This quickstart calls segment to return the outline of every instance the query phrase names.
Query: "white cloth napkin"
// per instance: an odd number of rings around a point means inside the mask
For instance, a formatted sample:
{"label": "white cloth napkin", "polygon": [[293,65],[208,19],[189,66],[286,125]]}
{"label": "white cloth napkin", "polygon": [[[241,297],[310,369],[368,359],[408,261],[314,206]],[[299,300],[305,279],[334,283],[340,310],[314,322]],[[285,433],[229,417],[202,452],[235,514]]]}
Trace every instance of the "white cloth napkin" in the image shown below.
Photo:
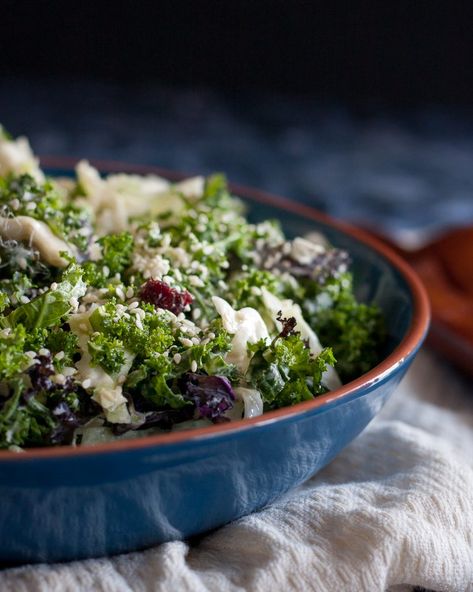
{"label": "white cloth napkin", "polygon": [[240,520],[204,537],[194,547],[182,542],[168,543],[144,552],[59,565],[28,566],[0,572],[0,588],[3,592],[70,591],[135,592],[168,591],[216,592],[299,591],[406,591],[417,585],[430,590],[456,592],[473,591],[473,389],[430,353],[421,352],[407,376],[379,417],[323,471],[270,507]]}

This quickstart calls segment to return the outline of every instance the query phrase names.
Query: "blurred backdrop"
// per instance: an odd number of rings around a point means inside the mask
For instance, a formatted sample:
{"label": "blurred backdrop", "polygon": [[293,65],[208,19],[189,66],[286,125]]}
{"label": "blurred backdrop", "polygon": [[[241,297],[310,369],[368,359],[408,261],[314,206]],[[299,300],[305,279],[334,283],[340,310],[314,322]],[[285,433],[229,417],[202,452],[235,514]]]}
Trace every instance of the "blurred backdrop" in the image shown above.
{"label": "blurred backdrop", "polygon": [[388,231],[430,231],[473,221],[473,3],[436,2],[361,3],[284,1],[194,2],[79,2],[3,0],[0,21],[0,121],[14,134],[27,134],[40,154],[63,154],[142,162],[193,172],[225,171],[231,180],[257,186],[314,204],[338,217],[380,226]]}

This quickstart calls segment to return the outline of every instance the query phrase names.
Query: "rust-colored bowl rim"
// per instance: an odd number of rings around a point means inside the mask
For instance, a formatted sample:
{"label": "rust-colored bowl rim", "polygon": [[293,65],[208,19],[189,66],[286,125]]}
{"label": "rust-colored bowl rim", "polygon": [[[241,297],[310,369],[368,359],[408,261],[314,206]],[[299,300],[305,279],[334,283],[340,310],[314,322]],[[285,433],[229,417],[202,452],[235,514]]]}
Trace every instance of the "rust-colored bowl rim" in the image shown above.
{"label": "rust-colored bowl rim", "polygon": [[[0,459],[9,461],[104,454],[163,446],[213,438],[267,425],[277,421],[299,416],[347,397],[370,387],[396,370],[419,346],[426,334],[430,319],[430,307],[426,292],[419,278],[410,266],[391,249],[365,231],[349,224],[335,219],[311,207],[274,194],[235,184],[230,184],[231,191],[236,195],[261,204],[272,205],[334,228],[364,244],[383,256],[403,277],[412,295],[413,309],[411,324],[402,341],[389,356],[365,374],[335,390],[309,401],[265,413],[261,416],[185,431],[172,432],[133,439],[113,441],[92,446],[76,447],[67,446],[30,448],[20,452],[6,450],[0,451]],[[191,176],[153,166],[137,165],[115,161],[103,161],[95,160],[90,163],[103,173],[122,172],[140,174],[156,174],[174,181]],[[45,169],[73,169],[79,159],[62,157],[43,157],[40,162]]]}

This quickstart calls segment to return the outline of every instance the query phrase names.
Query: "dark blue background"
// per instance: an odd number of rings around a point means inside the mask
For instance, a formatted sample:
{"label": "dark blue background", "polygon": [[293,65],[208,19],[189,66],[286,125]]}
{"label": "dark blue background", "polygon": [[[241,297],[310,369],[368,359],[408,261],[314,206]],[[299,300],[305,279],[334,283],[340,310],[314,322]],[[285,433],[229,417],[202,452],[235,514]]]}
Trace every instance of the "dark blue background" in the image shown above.
{"label": "dark blue background", "polygon": [[375,3],[269,2],[118,2],[111,6],[99,0],[74,3],[39,0],[32,2],[4,0],[0,20],[0,121],[15,134],[27,134],[38,153],[119,159],[197,172],[225,171],[231,179],[310,202],[337,216],[391,230],[430,230],[473,222],[473,66],[472,3],[422,2]]}

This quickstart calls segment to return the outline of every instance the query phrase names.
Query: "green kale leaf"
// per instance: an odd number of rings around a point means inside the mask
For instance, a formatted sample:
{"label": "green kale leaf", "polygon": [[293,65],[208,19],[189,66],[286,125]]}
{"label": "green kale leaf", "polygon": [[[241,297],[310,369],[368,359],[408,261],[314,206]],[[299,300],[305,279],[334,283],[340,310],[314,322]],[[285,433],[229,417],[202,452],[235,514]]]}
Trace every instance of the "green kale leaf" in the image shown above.
{"label": "green kale leaf", "polygon": [[[13,329],[7,328],[0,332],[0,380],[7,380],[14,377],[24,369],[29,359],[24,353],[25,343],[27,334],[25,328],[21,325]],[[0,322],[5,319],[3,317]]]}
{"label": "green kale leaf", "polygon": [[97,241],[102,249],[102,258],[98,261],[89,261],[83,264],[84,273],[84,277],[87,283],[96,287],[105,287],[110,280],[117,274],[121,275],[130,265],[133,248],[133,236],[128,232],[122,232],[117,234],[110,234],[103,237]]}
{"label": "green kale leaf", "polygon": [[299,334],[293,331],[294,326],[293,319],[282,319],[284,327],[280,334],[268,345],[263,339],[248,348],[253,355],[246,376],[247,381],[255,387],[261,393],[266,409],[273,409],[313,399],[317,395],[326,392],[326,388],[322,382],[322,376],[328,365],[334,365],[335,361],[331,348],[325,348],[319,355],[314,356]]}
{"label": "green kale leaf", "polygon": [[380,310],[377,306],[357,302],[353,290],[351,274],[344,274],[341,278],[329,280],[324,286],[320,286],[310,298],[313,302],[304,301],[303,306],[306,317],[323,344],[330,344],[337,360],[336,369],[344,383],[366,372],[375,366],[382,356],[382,349],[386,336],[386,331],[383,318]]}
{"label": "green kale leaf", "polygon": [[88,349],[91,356],[92,364],[101,366],[109,375],[117,374],[125,363],[126,359],[123,342],[117,339],[113,339],[107,338],[103,333],[96,333],[91,336],[88,343]]}
{"label": "green kale leaf", "polygon": [[21,324],[28,330],[34,330],[40,328],[47,328],[59,324],[63,317],[71,311],[72,308],[71,299],[78,299],[84,295],[87,289],[85,284],[82,279],[82,270],[77,266],[72,263],[63,274],[62,279],[57,285],[56,289],[47,291],[29,302],[18,307],[6,317],[2,318],[3,326],[8,327],[15,327]]}

